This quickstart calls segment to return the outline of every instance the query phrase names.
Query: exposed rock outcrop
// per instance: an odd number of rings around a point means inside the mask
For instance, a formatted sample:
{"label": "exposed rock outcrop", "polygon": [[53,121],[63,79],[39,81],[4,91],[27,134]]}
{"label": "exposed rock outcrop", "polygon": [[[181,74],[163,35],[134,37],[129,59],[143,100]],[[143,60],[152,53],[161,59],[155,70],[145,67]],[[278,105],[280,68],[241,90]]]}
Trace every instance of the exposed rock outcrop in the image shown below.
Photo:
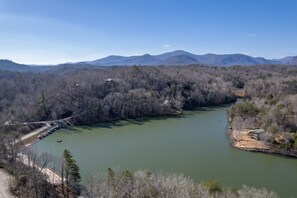
{"label": "exposed rock outcrop", "polygon": [[[260,139],[259,136],[261,136],[261,133],[256,133],[252,130],[245,129],[243,130],[231,130],[230,133],[230,137],[232,141],[232,146],[239,149],[249,151],[259,152],[284,155],[291,157],[297,157],[297,151],[293,149],[285,148],[276,143],[268,143]],[[280,141],[284,140],[278,136],[277,135],[276,140]]]}

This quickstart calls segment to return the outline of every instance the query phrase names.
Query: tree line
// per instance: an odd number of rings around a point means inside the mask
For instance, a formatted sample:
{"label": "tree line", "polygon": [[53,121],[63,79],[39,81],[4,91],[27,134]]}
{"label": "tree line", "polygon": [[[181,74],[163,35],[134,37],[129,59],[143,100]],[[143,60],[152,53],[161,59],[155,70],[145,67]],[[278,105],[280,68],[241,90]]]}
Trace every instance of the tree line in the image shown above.
{"label": "tree line", "polygon": [[218,182],[214,181],[196,183],[191,179],[183,175],[159,173],[152,173],[148,171],[139,170],[134,172],[127,171],[115,171],[110,169],[105,173],[99,173],[90,177],[86,183],[86,189],[83,193],[83,196],[92,198],[101,197],[111,197],[115,198],[130,197],[132,198],[137,197],[168,197],[177,198],[184,197],[193,198],[202,197],[209,198],[207,197],[226,198],[224,197],[233,198],[244,198],[249,197],[268,198],[276,198],[278,197],[276,193],[263,189],[258,189],[246,186],[236,189],[231,189],[227,187],[222,187]]}
{"label": "tree line", "polygon": [[203,106],[217,105],[234,102],[236,99],[233,93],[234,89],[245,88],[247,97],[265,97],[268,93],[275,95],[280,93],[287,94],[296,94],[296,68],[290,66],[227,67],[229,68],[197,66],[155,67],[133,66],[135,67],[116,67],[87,69],[66,70],[44,73],[21,73],[0,71],[0,124],[8,123],[58,119],[73,115],[77,115],[76,123],[83,124],[119,119],[135,118],[145,116],[172,115],[178,114],[183,110]]}

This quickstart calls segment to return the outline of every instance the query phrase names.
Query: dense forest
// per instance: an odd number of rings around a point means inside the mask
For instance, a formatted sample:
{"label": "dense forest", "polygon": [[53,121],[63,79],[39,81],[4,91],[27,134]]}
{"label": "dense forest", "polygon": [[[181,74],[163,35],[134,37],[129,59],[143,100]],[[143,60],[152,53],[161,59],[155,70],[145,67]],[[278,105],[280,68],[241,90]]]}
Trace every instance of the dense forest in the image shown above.
{"label": "dense forest", "polygon": [[[273,67],[268,77],[264,78],[259,78],[249,81],[245,85],[245,98],[239,101],[229,109],[229,117],[233,128],[237,130],[248,129],[258,129],[256,128],[264,129],[265,132],[260,135],[257,139],[265,143],[271,147],[270,151],[286,155],[297,156],[297,78],[296,69],[294,68]],[[273,76],[272,72],[276,72]]]}
{"label": "dense forest", "polygon": [[[15,138],[31,130],[30,126],[20,127],[19,123],[37,121],[61,119],[71,117],[72,124],[91,124],[103,121],[110,121],[122,119],[131,119],[150,116],[176,116],[187,110],[202,106],[212,106],[233,103],[228,113],[232,123],[232,127],[236,129],[255,128],[263,128],[267,132],[262,140],[275,144],[279,144],[283,147],[292,149],[297,148],[297,67],[272,65],[260,66],[209,67],[200,65],[193,65],[189,66],[169,66],[147,67],[143,66],[121,67],[110,67],[70,69],[64,68],[59,70],[40,73],[0,71],[0,165],[10,167],[10,172],[16,176],[19,188],[14,190],[19,193],[23,189],[33,189],[28,195],[45,196],[54,196],[56,192],[46,181],[45,176],[17,162],[16,158],[21,149],[9,144]],[[154,180],[146,176],[143,172],[127,173],[126,177],[116,176],[114,194],[123,193],[117,189],[127,182],[133,189],[138,182],[147,182],[148,193],[162,193],[164,189],[170,191],[172,186],[164,187],[155,185],[154,181],[169,180],[172,176],[152,176]],[[105,196],[104,188],[108,185],[102,181],[91,180],[98,184],[95,190],[90,183],[86,192],[94,196]],[[173,177],[186,182],[191,188],[182,189],[176,188],[182,192],[186,189],[188,194],[194,192],[209,193],[202,185],[194,184],[185,178]],[[240,192],[247,193],[250,189],[244,187],[236,193],[229,191],[218,190],[223,197],[227,195],[238,197]],[[263,192],[252,189],[250,193],[261,193]],[[280,136],[286,138],[277,142]],[[154,191],[150,191],[151,187]]]}
{"label": "dense forest", "polygon": [[133,67],[116,67],[93,69],[62,70],[51,73],[34,73],[0,72],[0,120],[1,124],[7,123],[58,119],[76,115],[78,123],[93,123],[107,120],[133,118],[144,116],[169,115],[179,114],[184,109],[189,109],[200,106],[217,105],[236,101],[233,91],[237,88],[245,88],[247,98],[265,98],[269,94],[274,98],[286,95],[294,95],[297,91],[297,68],[290,66],[233,67],[225,68],[197,66],[163,67],[147,67],[135,66]]}
{"label": "dense forest", "polygon": [[[79,123],[93,123],[107,120],[133,118],[144,116],[169,115],[179,114],[182,109],[187,109],[199,106],[216,105],[233,102],[235,98],[231,91],[232,84],[218,76],[224,73],[207,67],[136,67],[117,67],[97,69],[84,69],[51,73],[25,73],[3,72],[0,73],[1,96],[0,101],[1,123],[8,123],[58,119],[70,116],[77,115]],[[219,73],[213,74],[212,70]]]}

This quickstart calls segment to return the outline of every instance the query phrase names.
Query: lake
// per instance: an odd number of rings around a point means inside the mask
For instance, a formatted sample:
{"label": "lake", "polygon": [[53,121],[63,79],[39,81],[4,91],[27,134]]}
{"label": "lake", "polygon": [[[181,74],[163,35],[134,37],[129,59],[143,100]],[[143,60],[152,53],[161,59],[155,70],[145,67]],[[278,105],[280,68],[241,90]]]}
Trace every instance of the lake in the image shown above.
{"label": "lake", "polygon": [[[55,155],[62,155],[64,149],[70,150],[79,165],[83,179],[90,175],[100,171],[105,171],[109,168],[119,167],[124,170],[129,170],[148,169],[155,172],[162,171],[173,173],[182,173],[198,182],[203,181],[215,180],[224,186],[235,187],[239,187],[244,184],[259,188],[263,187],[267,189],[272,190],[282,197],[297,196],[297,160],[269,154],[247,152],[235,149],[230,146],[230,141],[227,134],[227,107],[215,107],[213,108],[201,108],[194,111],[186,111],[181,117],[151,119],[147,119],[140,121],[124,121],[113,123],[103,123],[99,125],[90,127],[75,127],[73,131],[67,130],[60,130],[33,145],[40,152],[49,152]],[[61,139],[64,141],[57,144],[57,139]]]}

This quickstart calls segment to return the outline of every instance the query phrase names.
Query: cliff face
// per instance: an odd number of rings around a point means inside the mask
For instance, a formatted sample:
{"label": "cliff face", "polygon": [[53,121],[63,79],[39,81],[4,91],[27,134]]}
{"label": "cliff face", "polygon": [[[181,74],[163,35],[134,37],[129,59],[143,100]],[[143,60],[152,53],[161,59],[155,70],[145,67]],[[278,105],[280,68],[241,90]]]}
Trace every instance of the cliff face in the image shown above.
{"label": "cliff face", "polygon": [[245,129],[245,130],[238,131],[240,130],[233,130],[231,133],[231,137],[233,141],[233,145],[235,148],[252,151],[258,151],[258,150],[262,151],[266,151],[270,149],[270,146],[264,142],[259,140],[251,134],[251,130],[249,130]]}
{"label": "cliff face", "polygon": [[278,154],[293,157],[297,157],[297,150],[287,148],[283,147],[278,143],[277,144],[278,139],[281,139],[277,136],[274,144],[270,143],[267,143],[262,140],[260,140],[257,136],[261,134],[255,134],[253,131],[255,130],[251,130],[245,129],[243,130],[234,130],[230,131],[230,137],[232,141],[232,146],[239,149],[248,151],[261,152],[265,153]]}

